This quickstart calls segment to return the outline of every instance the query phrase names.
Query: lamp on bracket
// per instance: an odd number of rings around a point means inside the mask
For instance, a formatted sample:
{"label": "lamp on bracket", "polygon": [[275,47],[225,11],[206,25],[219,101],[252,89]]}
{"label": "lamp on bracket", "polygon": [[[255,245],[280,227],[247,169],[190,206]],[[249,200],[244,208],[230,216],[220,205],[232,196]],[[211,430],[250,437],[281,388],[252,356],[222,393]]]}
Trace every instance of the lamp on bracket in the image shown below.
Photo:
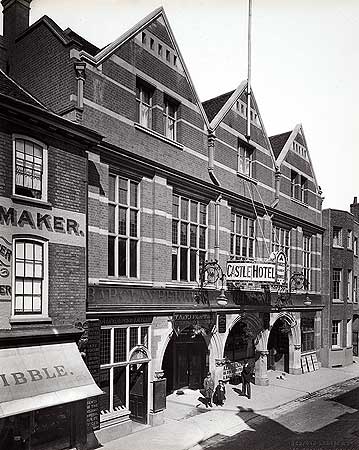
{"label": "lamp on bracket", "polygon": [[220,293],[216,299],[218,305],[223,307],[227,305],[228,301],[225,295],[224,280],[225,282],[225,275],[222,269],[217,260],[213,260],[209,261],[205,261],[200,267],[198,288],[196,289],[195,298],[196,302],[200,302],[209,306],[208,292],[205,288],[210,285],[216,286],[219,281],[220,283]]}

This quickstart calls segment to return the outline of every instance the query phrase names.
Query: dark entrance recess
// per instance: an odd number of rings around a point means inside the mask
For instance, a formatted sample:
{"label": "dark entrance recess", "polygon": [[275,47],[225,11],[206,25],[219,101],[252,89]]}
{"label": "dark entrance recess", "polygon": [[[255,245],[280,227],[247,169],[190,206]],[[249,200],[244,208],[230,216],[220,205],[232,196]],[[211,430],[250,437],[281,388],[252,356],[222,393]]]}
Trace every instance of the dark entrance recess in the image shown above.
{"label": "dark entrance recess", "polygon": [[288,336],[291,331],[289,324],[283,319],[278,319],[273,326],[270,333],[267,347],[269,352],[267,366],[268,370],[275,370],[289,373],[289,338]]}
{"label": "dark entrance recess", "polygon": [[162,368],[167,379],[167,394],[177,389],[186,388],[197,389],[201,387],[208,368],[208,363],[207,359],[208,349],[202,335],[194,335],[193,328],[189,327],[180,333],[178,337],[174,335],[171,339],[166,349],[163,361]]}
{"label": "dark entrance recess", "polygon": [[224,352],[224,356],[231,361],[242,361],[245,359],[251,359],[255,357],[255,350],[254,341],[253,337],[248,328],[248,323],[241,321],[236,323],[230,331],[228,335],[226,343]]}
{"label": "dark entrance recess", "polygon": [[358,345],[358,341],[359,341],[358,337],[359,333],[359,316],[355,315],[353,316],[352,333],[352,340],[353,352],[353,356],[359,356],[358,349],[359,351]]}
{"label": "dark entrance recess", "polygon": [[140,363],[136,364],[130,364],[130,383],[129,402],[131,414],[130,413],[130,418],[135,421],[143,423],[146,423],[147,413],[147,385],[148,367],[148,363]]}

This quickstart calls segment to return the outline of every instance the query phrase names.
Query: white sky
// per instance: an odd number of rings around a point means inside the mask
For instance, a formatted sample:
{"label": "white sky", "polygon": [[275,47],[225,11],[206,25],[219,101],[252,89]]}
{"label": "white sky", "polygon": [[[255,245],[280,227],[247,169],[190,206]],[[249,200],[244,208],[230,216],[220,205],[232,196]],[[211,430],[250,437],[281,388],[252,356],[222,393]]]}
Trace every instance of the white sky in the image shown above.
{"label": "white sky", "polygon": [[[291,130],[298,123],[302,123],[318,182],[325,198],[324,207],[348,209],[355,195],[359,195],[359,183],[357,174],[359,167],[359,113],[359,57],[358,53],[359,33],[359,0],[253,0],[252,45],[252,85],[267,132],[271,135]],[[63,29],[69,27],[97,46],[102,47],[114,40],[130,27],[162,4],[164,8],[201,101],[211,98],[236,88],[247,75],[247,24],[248,0],[161,0],[126,0],[32,0],[31,24],[46,13]]]}

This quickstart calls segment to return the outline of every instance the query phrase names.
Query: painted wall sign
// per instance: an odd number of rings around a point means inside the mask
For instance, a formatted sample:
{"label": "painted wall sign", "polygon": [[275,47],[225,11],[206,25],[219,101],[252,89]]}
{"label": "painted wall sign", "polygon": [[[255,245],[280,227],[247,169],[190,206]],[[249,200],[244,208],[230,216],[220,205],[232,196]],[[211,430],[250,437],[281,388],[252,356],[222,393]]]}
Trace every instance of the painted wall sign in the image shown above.
{"label": "painted wall sign", "polygon": [[195,328],[199,327],[204,329],[206,333],[210,333],[215,325],[216,321],[216,316],[212,313],[174,313],[173,316],[172,323],[174,332],[178,335],[187,328]]}
{"label": "painted wall sign", "polygon": [[259,263],[255,262],[236,262],[228,261],[227,264],[227,271],[226,275],[228,281],[247,281],[267,283],[274,283],[276,280],[276,267],[274,263],[268,262],[263,262]]}
{"label": "painted wall sign", "polygon": [[0,235],[0,301],[7,301],[11,300],[11,277],[12,255],[12,246],[11,241],[7,240],[4,236]]}
{"label": "painted wall sign", "polygon": [[10,198],[0,197],[0,233],[10,242],[13,234],[22,233],[45,237],[51,242],[84,247],[86,242],[85,237],[86,227],[85,214],[70,211],[56,208],[46,209],[40,207],[26,206],[13,203]]}

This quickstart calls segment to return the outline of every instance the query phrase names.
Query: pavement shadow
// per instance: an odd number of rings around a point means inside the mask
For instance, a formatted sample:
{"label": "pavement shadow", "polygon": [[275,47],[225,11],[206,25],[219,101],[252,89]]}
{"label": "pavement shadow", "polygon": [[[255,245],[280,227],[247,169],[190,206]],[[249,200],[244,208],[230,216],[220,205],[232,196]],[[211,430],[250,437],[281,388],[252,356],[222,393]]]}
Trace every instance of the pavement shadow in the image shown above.
{"label": "pavement shadow", "polygon": [[241,389],[237,388],[233,388],[231,389],[239,395],[239,396],[243,396],[245,395]]}

